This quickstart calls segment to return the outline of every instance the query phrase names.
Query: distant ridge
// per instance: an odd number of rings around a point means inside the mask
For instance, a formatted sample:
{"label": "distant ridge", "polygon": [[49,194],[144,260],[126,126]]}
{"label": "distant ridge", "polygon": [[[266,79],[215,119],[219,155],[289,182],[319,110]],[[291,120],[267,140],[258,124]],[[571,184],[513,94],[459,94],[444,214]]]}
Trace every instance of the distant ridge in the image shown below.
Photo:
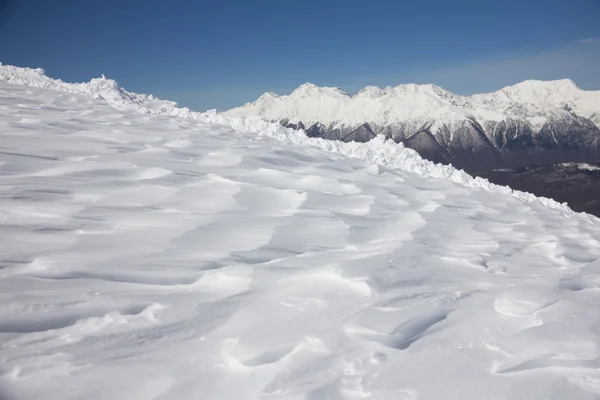
{"label": "distant ridge", "polygon": [[433,84],[405,84],[383,88],[368,86],[352,95],[336,87],[320,87],[310,83],[302,84],[287,96],[267,92],[255,101],[225,112],[228,116],[258,116],[271,121],[278,121],[287,126],[305,129],[309,136],[336,140],[364,142],[380,134],[415,149],[425,157],[436,162],[451,163],[458,167],[472,170],[519,166],[524,162],[547,163],[600,160],[600,91],[583,91],[570,78],[550,81],[529,80],[489,93],[466,96],[457,95]]}

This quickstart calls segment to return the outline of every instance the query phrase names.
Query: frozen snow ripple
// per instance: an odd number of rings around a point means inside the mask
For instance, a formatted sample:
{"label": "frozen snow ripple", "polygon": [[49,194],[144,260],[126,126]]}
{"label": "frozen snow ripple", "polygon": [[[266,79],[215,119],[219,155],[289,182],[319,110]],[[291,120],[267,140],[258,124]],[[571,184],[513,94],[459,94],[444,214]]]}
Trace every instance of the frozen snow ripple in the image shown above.
{"label": "frozen snow ripple", "polygon": [[[489,187],[481,191],[468,179],[458,184],[403,149],[384,143],[331,148],[300,140],[301,135],[258,122],[240,122],[240,130],[212,122],[219,116],[184,118],[110,106],[82,92],[52,90],[0,83],[0,230],[0,396],[33,399],[127,398],[132,399],[438,399],[442,398],[591,399],[599,397],[600,289],[600,223],[596,218]],[[394,160],[413,160],[397,167]],[[464,174],[447,169],[452,177]]]}

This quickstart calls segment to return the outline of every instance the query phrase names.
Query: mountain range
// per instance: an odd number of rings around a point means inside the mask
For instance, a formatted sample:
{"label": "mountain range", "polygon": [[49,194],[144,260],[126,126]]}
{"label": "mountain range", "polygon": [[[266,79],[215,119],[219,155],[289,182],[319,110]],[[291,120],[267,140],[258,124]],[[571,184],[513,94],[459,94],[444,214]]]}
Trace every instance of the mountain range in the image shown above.
{"label": "mountain range", "polygon": [[550,81],[528,80],[492,93],[463,96],[452,93],[436,85],[407,84],[383,88],[368,86],[353,95],[335,87],[321,87],[308,83],[301,85],[288,95],[265,93],[255,101],[225,112],[228,116],[259,116],[270,121],[277,121],[286,126],[305,130],[307,136],[349,142],[367,142],[380,134],[417,151],[425,158],[464,169],[470,172],[487,171],[499,168],[517,168],[532,164],[543,165],[567,162],[600,162],[600,91],[583,91],[570,79]]}

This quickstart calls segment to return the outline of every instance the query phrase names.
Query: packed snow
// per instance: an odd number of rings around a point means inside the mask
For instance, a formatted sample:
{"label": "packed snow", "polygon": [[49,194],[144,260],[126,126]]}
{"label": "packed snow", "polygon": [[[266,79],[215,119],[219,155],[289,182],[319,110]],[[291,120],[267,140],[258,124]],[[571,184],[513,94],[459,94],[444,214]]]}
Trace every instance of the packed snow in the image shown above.
{"label": "packed snow", "polygon": [[416,128],[432,121],[438,124],[448,124],[473,118],[482,123],[486,121],[503,121],[517,117],[525,119],[538,129],[550,118],[558,116],[568,116],[571,111],[600,125],[600,91],[588,91],[580,89],[570,79],[551,81],[526,81],[491,93],[468,96],[457,95],[431,84],[422,85],[410,84],[381,88],[369,85],[353,96],[337,88],[321,87],[308,83],[302,85],[288,95],[265,94],[255,101],[225,112],[231,116],[258,116],[271,120],[286,119],[293,123],[300,121],[309,126],[315,123],[338,126],[355,126],[365,123],[387,126],[407,122],[414,123]]}
{"label": "packed snow", "polygon": [[600,220],[547,200],[488,184],[448,167],[433,165],[403,146],[379,139],[366,144],[325,142],[257,119],[233,118],[214,113],[198,114],[154,98],[124,91],[113,81],[103,78],[84,84],[69,84],[47,78],[42,71],[0,66],[0,217],[3,241],[0,253],[0,399],[380,399],[598,399],[600,388]]}

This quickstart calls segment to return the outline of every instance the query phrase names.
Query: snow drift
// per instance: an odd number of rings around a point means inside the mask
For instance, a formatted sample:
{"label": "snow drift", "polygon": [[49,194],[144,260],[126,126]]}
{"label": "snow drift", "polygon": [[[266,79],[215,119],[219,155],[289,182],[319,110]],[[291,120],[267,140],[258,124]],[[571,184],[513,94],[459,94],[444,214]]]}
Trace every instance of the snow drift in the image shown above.
{"label": "snow drift", "polygon": [[215,113],[197,114],[151,97],[124,92],[114,82],[102,79],[75,86],[48,79],[39,71],[2,67],[0,87],[0,204],[0,398],[5,399],[132,399],[281,400],[516,399],[597,399],[600,394],[600,220],[553,203],[474,180],[462,172],[423,161],[414,152],[382,140],[367,144],[346,144],[307,139],[303,134],[255,119],[231,119]]}

